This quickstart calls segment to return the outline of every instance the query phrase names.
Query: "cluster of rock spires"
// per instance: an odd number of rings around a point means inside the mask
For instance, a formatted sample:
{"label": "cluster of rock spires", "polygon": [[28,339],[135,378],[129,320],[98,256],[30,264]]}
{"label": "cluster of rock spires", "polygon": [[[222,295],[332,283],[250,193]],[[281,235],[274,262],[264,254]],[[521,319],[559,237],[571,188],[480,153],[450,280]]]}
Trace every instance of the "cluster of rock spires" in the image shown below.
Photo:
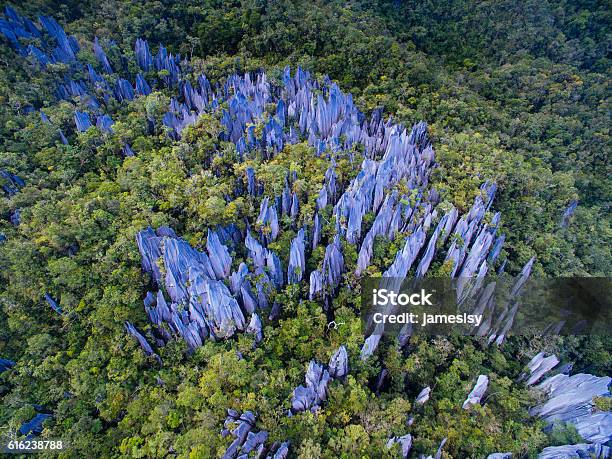
{"label": "cluster of rock spires", "polygon": [[[410,131],[388,119],[385,123],[379,110],[369,120],[354,106],[351,95],[346,95],[326,77],[321,84],[299,67],[292,77],[289,67],[283,71],[281,87],[271,85],[264,73],[229,77],[224,85],[212,86],[204,74],[193,85],[182,71],[190,66],[160,46],[154,57],[146,41],[136,40],[135,51],[137,65],[148,75],[163,70],[165,76],[149,82],[139,73],[133,85],[124,78],[118,78],[113,89],[107,78],[114,70],[97,38],[92,45],[99,66],[87,65],[89,82],[68,80],[58,88],[58,98],[80,98],[95,115],[95,123],[89,113],[75,109],[75,122],[78,132],[95,125],[103,132],[112,132],[112,118],[102,110],[111,96],[122,102],[149,93],[153,88],[178,90],[163,120],[172,137],[179,138],[184,127],[195,122],[203,111],[223,110],[224,138],[235,143],[239,154],[270,159],[287,144],[306,139],[318,155],[326,155],[331,162],[317,200],[317,208],[311,228],[301,228],[292,243],[285,278],[281,260],[266,246],[279,236],[279,215],[297,216],[300,208],[299,196],[290,189],[295,177],[289,177],[281,196],[266,196],[251,167],[246,172],[246,191],[237,186],[236,193],[262,197],[257,225],[268,230],[259,232],[260,242],[247,229],[244,243],[264,280],[249,288],[241,285],[240,292],[231,291],[246,314],[253,314],[256,305],[266,305],[266,285],[281,288],[284,282],[295,283],[309,279],[309,298],[328,301],[340,284],[344,273],[343,240],[360,246],[356,275],[360,275],[369,265],[375,237],[383,235],[393,239],[399,233],[408,233],[404,246],[384,276],[404,277],[414,264],[417,276],[425,276],[441,242],[452,241],[445,258],[453,264],[452,275],[483,277],[500,254],[505,236],[495,236],[500,216],[496,214],[489,225],[482,220],[491,205],[496,186],[487,183],[467,214],[461,217],[455,207],[444,212],[437,207],[439,198],[435,190],[427,190],[429,175],[435,165],[434,152],[427,138],[426,125],[420,122]],[[360,172],[344,191],[336,184],[335,153],[348,151],[356,143],[364,145],[364,160]],[[332,205],[337,228],[336,235],[327,246],[322,266],[306,274],[306,255],[321,242],[321,210]],[[195,348],[210,334],[191,310],[189,319],[182,310],[180,322],[169,315],[152,317],[167,322]],[[232,302],[229,313],[235,325],[221,325],[221,335],[230,336],[235,328],[244,331],[243,319]],[[9,8],[4,30],[17,29],[26,21]],[[363,218],[368,213],[376,214],[375,222],[365,236],[361,235]],[[72,37],[63,39],[66,34],[54,25],[52,35],[60,43],[77,42]],[[241,266],[232,276],[233,286],[239,284],[247,269]],[[80,64],[65,45],[62,55],[75,67]],[[396,188],[401,181],[407,182],[409,194],[417,194],[414,200]],[[166,284],[172,303],[180,304],[186,297],[172,298],[173,282]],[[364,347],[364,358],[375,350],[377,344],[369,340]],[[178,288],[189,280],[189,273],[178,271]],[[177,252],[191,252],[185,244],[177,244]],[[256,134],[255,123],[265,122],[260,135]],[[124,155],[135,154],[126,143],[123,148]],[[145,269],[158,273],[153,263],[146,263]],[[275,108],[273,116],[266,112],[272,104]],[[42,121],[49,122],[45,114],[41,112]],[[18,41],[25,36],[13,33]],[[48,49],[55,43],[44,43]],[[216,272],[214,279],[223,280]],[[257,318],[250,321],[257,327]],[[156,254],[142,254],[146,258]]]}
{"label": "cluster of rock spires", "polygon": [[[155,325],[170,324],[169,331],[183,336],[193,350],[208,338],[218,339],[246,329],[246,316],[251,315],[250,323],[260,337],[261,321],[255,310],[269,307],[268,292],[309,279],[309,299],[327,301],[341,284],[345,269],[342,241],[361,243],[361,223],[366,213],[376,212],[378,216],[372,229],[365,238],[360,254],[360,266],[366,268],[375,235],[383,234],[393,238],[399,232],[410,233],[404,250],[390,269],[397,275],[408,272],[411,263],[406,263],[407,257],[416,260],[430,226],[438,220],[437,204],[439,199],[435,191],[426,192],[429,174],[434,164],[434,153],[427,139],[425,123],[419,123],[410,131],[390,121],[383,123],[378,112],[369,123],[354,107],[351,99],[327,80],[322,86],[299,68],[293,77],[287,68],[283,74],[284,88],[273,88],[262,73],[252,82],[250,75],[229,77],[226,91],[212,91],[205,78],[200,78],[199,98],[193,95],[191,85],[183,87],[184,113],[211,108],[201,100],[227,100],[230,93],[229,111],[225,113],[228,140],[235,142],[238,150],[246,154],[260,154],[263,159],[274,156],[282,144],[298,142],[301,136],[320,149],[319,154],[327,154],[331,163],[319,194],[312,226],[300,228],[291,243],[289,258],[282,261],[267,245],[276,240],[280,232],[279,216],[286,215],[296,219],[300,208],[299,197],[290,187],[297,178],[294,173],[288,176],[281,196],[267,196],[253,169],[246,168],[244,189],[239,183],[234,193],[261,197],[259,214],[254,226],[243,235],[237,228],[233,230],[238,239],[242,240],[252,262],[248,265],[242,263],[231,274],[226,271],[232,259],[224,255],[225,271],[211,272],[207,259],[214,261],[221,256],[216,252],[203,255],[173,234],[165,237],[165,244],[152,229],[143,230],[138,237],[144,270],[151,273],[157,286],[166,288],[172,302],[168,307],[163,295],[151,293],[146,300],[149,316]],[[490,244],[497,228],[480,223],[493,198],[495,184],[484,184],[482,197],[478,198],[469,214],[459,220],[457,237],[487,239]],[[334,153],[345,149],[357,141],[366,146],[366,158],[358,175],[343,193],[338,184],[334,167]],[[321,220],[319,212],[332,205],[336,224],[336,234],[326,247],[323,263],[310,273],[305,272],[307,254],[321,243]],[[419,274],[424,276],[434,256],[435,241],[441,232],[445,240],[459,216],[454,208],[441,219],[419,266]],[[265,137],[257,139],[250,128],[271,102],[278,107]],[[472,265],[480,266],[480,274],[484,276],[487,251],[481,243],[470,255],[468,264],[456,272],[466,273]],[[408,196],[391,189],[404,180],[419,196],[411,206]],[[212,297],[215,301],[198,308],[197,298],[211,285],[217,286]],[[464,248],[456,250],[453,260],[463,266]],[[163,283],[156,263],[162,256],[166,275]],[[222,244],[217,250],[227,253]],[[315,89],[324,93],[315,96]],[[208,240],[215,239],[214,231]],[[421,243],[415,247],[415,238]]]}
{"label": "cluster of rock spires", "polygon": [[294,390],[291,402],[291,410],[288,415],[309,410],[315,412],[320,408],[322,403],[326,400],[328,387],[329,383],[335,379],[342,379],[347,375],[349,370],[348,363],[348,355],[345,346],[340,346],[340,348],[333,354],[327,367],[319,363],[314,360],[310,361],[305,377],[305,385],[300,385]]}
{"label": "cluster of rock spires", "polygon": [[268,432],[264,431],[255,431],[256,416],[252,411],[246,411],[241,414],[234,410],[228,408],[224,428],[221,433],[223,437],[227,437],[231,435],[234,439],[222,457],[222,459],[245,459],[249,458],[260,459],[284,459],[288,456],[289,448],[289,442],[275,442],[267,448],[266,443],[268,439]]}
{"label": "cluster of rock spires", "polygon": [[[594,398],[599,397],[611,397],[610,386],[612,380],[609,376],[599,377],[593,375],[580,373],[572,375],[567,374],[571,370],[571,366],[565,366],[559,369],[559,373],[547,378],[535,387],[546,395],[547,400],[540,405],[533,407],[530,411],[530,415],[541,417],[551,428],[554,423],[565,423],[572,424],[583,439],[589,443],[584,452],[593,448],[603,448],[612,438],[612,412],[599,410],[595,407]],[[529,375],[526,385],[534,385],[548,372],[555,368],[559,362],[558,358],[553,355],[546,357],[544,353],[539,353],[528,364]]]}
{"label": "cluster of rock spires", "polygon": [[[457,278],[457,301],[459,305],[469,297],[480,298],[477,302],[478,313],[482,313],[493,305],[491,301],[494,285],[492,281],[485,288],[482,284],[491,266],[499,256],[505,235],[495,236],[500,219],[500,214],[496,213],[488,224],[482,219],[491,205],[496,188],[495,184],[484,183],[481,188],[482,194],[477,196],[470,210],[460,218],[457,209],[453,208],[446,212],[439,220],[427,242],[426,233],[438,216],[438,208],[433,208],[431,202],[423,203],[421,194],[417,198],[417,203],[412,211],[408,205],[408,212],[416,216],[407,218],[403,230],[408,232],[403,249],[398,252],[394,261],[384,273],[381,282],[381,288],[390,288],[398,291],[402,281],[418,261],[415,271],[415,277],[423,277],[427,272],[439,244],[444,244],[448,239],[452,240],[445,256],[445,261],[451,264],[451,277]],[[393,224],[392,212],[387,205],[383,204],[378,212],[369,234],[374,233],[372,237],[366,236],[359,254],[357,272],[361,273],[369,262],[372,251],[371,241],[377,234],[384,234],[391,238],[396,234],[398,226]],[[485,321],[475,333],[479,336],[488,336],[488,342],[502,343],[513,322],[519,304],[515,301],[509,304],[495,322]],[[362,359],[366,359],[373,354],[385,329],[381,325],[366,340],[361,352]],[[533,257],[524,267],[516,282],[512,291],[512,300],[516,299],[529,276],[535,259]],[[406,344],[412,332],[411,326],[407,325],[400,333],[399,339],[401,347]],[[405,206],[401,200],[394,215],[401,215]],[[395,202],[393,195],[387,195],[384,202]],[[387,225],[391,226],[392,232],[383,232]],[[505,264],[501,264],[498,273],[503,271]],[[433,197],[437,199],[436,193],[430,193]]]}
{"label": "cluster of rock spires", "polygon": [[[227,108],[223,108],[222,123],[225,129],[224,138],[235,143],[238,151],[241,155],[249,151],[259,151],[266,159],[282,149],[286,143],[294,143],[303,135],[320,155],[327,149],[334,151],[345,149],[356,143],[364,144],[367,158],[385,151],[395,132],[400,133],[404,129],[390,122],[384,123],[379,112],[368,123],[353,103],[351,95],[344,95],[327,77],[322,84],[311,78],[309,73],[298,68],[294,78],[287,67],[282,76],[283,88],[273,88],[263,72],[252,79],[250,75],[229,77],[224,85],[212,86],[205,75],[198,76],[196,84],[188,80],[186,73],[191,68],[189,62],[171,54],[161,44],[156,55],[152,54],[146,41],[138,39],[135,45],[136,62],[143,72],[129,78],[116,75],[101,42],[96,37],[92,47],[99,65],[83,64],[76,58],[80,48],[74,36],[68,36],[55,20],[43,16],[39,18],[40,26],[16,13],[11,7],[5,7],[6,19],[0,21],[0,31],[20,54],[32,57],[43,68],[52,63],[64,62],[76,70],[87,70],[88,81],[68,79],[57,88],[58,99],[76,99],[82,102],[90,111],[75,110],[75,123],[78,133],[96,125],[103,132],[112,132],[113,119],[103,110],[111,98],[121,101],[129,101],[140,95],[147,95],[154,89],[172,88],[178,91],[178,97],[172,98],[169,109],[162,120],[173,138],[179,138],[184,128],[194,123],[203,112],[218,110],[222,102],[227,102]],[[276,104],[275,114],[265,122],[260,136],[256,136],[254,123],[261,121],[269,103]],[[34,37],[40,39],[43,49],[21,44]],[[50,123],[48,117],[41,111],[42,122]],[[67,142],[65,135],[59,131],[61,142]],[[117,47],[111,41],[108,46]],[[126,151],[132,150],[127,144]]]}
{"label": "cluster of rock spires", "polygon": [[[543,377],[561,362],[555,355],[546,356],[545,352],[539,352],[527,365],[527,371],[520,376],[519,380],[524,381],[527,386],[533,386],[544,394],[546,400],[530,410],[530,415],[539,417],[547,423],[550,430],[555,424],[565,425],[572,424],[585,443],[547,447],[538,455],[539,459],[579,458],[587,457],[604,458],[610,457],[611,450],[607,445],[612,439],[612,412],[597,409],[593,400],[597,397],[611,397],[610,386],[612,378],[606,376],[602,377],[580,373],[569,376],[572,367],[568,364],[558,369],[558,373],[537,384]],[[477,383],[464,404],[479,403],[486,390],[488,379],[485,375],[480,375]],[[488,459],[504,459],[512,457],[511,453],[495,453],[488,456]]]}
{"label": "cluster of rock spires", "polygon": [[[57,99],[79,100],[89,111],[75,110],[74,119],[77,132],[84,132],[94,125],[105,133],[112,133],[113,120],[105,111],[105,107],[113,97],[119,102],[132,100],[138,96],[146,96],[152,92],[152,86],[141,72],[135,76],[133,84],[125,78],[115,74],[112,66],[97,36],[93,44],[93,52],[98,61],[98,70],[88,63],[84,64],[78,60],[77,55],[81,49],[75,37],[67,35],[63,29],[52,17],[40,16],[37,23],[20,15],[11,6],[6,6],[4,10],[5,18],[0,20],[0,34],[5,36],[18,53],[25,57],[31,57],[43,70],[50,64],[65,64],[73,71],[86,71],[89,81],[67,79],[56,88]],[[160,46],[157,55],[153,58],[145,41],[137,40],[135,51],[136,59],[143,72],[159,72],[153,76],[158,87],[170,87],[178,84],[180,72],[180,56],[170,55],[164,47]],[[68,140],[63,131],[58,128],[58,136],[62,143],[67,144]],[[41,110],[40,115],[43,123],[52,124],[47,115]],[[127,156],[133,153],[129,144],[124,144],[123,153]],[[41,48],[27,43],[33,39],[39,40]],[[116,43],[109,41],[108,46],[116,47]],[[34,107],[28,106],[23,110],[32,111]]]}
{"label": "cluster of rock spires", "polygon": [[[62,27],[52,18],[45,16],[39,16],[40,27],[28,18],[20,16],[11,6],[5,6],[5,19],[0,19],[0,33],[4,35],[15,49],[23,56],[32,56],[43,66],[53,63],[72,63],[80,49],[75,36],[67,36]],[[23,47],[21,40],[27,41],[34,39],[45,40],[45,34],[52,39],[44,41],[44,46],[50,51],[46,53],[32,44]]]}
{"label": "cluster of rock spires", "polygon": [[[146,311],[157,332],[160,344],[168,341],[172,334],[181,336],[192,350],[200,346],[206,338],[215,340],[230,337],[237,332],[252,333],[258,343],[263,337],[263,326],[257,311],[268,307],[267,295],[270,290],[282,286],[282,273],[279,260],[274,253],[264,248],[247,232],[246,244],[253,253],[253,259],[257,267],[254,273],[249,273],[246,263],[241,263],[235,272],[231,272],[232,259],[228,247],[221,242],[234,238],[243,239],[239,231],[234,225],[217,231],[209,230],[205,252],[196,250],[166,226],[153,231],[150,227],[137,234],[137,241],[142,257],[142,268],[151,274],[154,283],[158,288],[157,293],[149,292],[144,301]],[[147,354],[152,354],[150,345],[141,343]],[[162,289],[166,291],[170,299],[168,303]]]}
{"label": "cluster of rock spires", "polygon": [[[550,447],[545,448],[537,457],[541,459],[580,458],[584,457],[607,458],[611,452],[607,445],[612,439],[612,412],[598,410],[593,400],[597,397],[611,397],[610,387],[612,377],[599,377],[587,374],[577,374],[570,376],[571,363],[557,369],[558,373],[546,379],[535,387],[544,393],[546,400],[530,410],[530,415],[542,418],[550,428],[556,423],[573,425],[585,443]],[[547,355],[541,351],[527,365],[527,371],[518,378],[528,386],[533,386],[560,363],[555,355]],[[481,403],[488,387],[489,380],[486,375],[479,375],[473,388],[463,404],[463,408],[467,409],[472,405]],[[410,434],[399,437],[391,437],[386,446],[391,449],[397,443],[402,457],[407,458],[414,440]],[[428,386],[419,393],[414,402],[415,406],[425,404],[429,399],[432,389]],[[486,459],[508,459],[513,456],[510,452],[489,454]],[[412,425],[412,417],[407,424]]]}

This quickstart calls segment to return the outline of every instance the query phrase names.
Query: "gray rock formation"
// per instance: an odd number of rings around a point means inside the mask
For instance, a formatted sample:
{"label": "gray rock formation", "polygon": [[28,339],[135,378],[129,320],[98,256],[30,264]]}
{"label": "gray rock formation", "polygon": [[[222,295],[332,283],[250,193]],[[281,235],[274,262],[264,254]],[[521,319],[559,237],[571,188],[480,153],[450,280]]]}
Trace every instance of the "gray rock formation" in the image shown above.
{"label": "gray rock formation", "polygon": [[327,387],[332,378],[324,367],[313,360],[309,364],[306,374],[305,379],[306,384],[298,386],[294,391],[291,403],[293,412],[299,412],[308,410],[315,411],[319,408],[322,402],[326,400],[327,394]]}
{"label": "gray rock formation", "polygon": [[415,405],[422,405],[426,403],[429,399],[430,397],[431,389],[428,385],[420,392],[415,400]]}
{"label": "gray rock formation", "polygon": [[253,313],[250,320],[249,324],[246,330],[246,332],[254,335],[256,343],[260,343],[263,338],[263,329],[261,320],[257,314]]}
{"label": "gray rock formation", "polygon": [[465,409],[474,404],[479,404],[487,389],[489,381],[488,377],[484,375],[479,375],[476,384],[464,402],[461,408]]}
{"label": "gray rock formation", "polygon": [[412,445],[412,437],[409,433],[405,435],[400,437],[393,437],[389,439],[386,445],[388,449],[392,448],[396,444],[400,444],[400,451],[401,457],[405,459],[408,458]]}
{"label": "gray rock formation", "polygon": [[347,351],[345,346],[340,346],[339,348],[332,356],[329,363],[329,372],[331,377],[335,379],[338,378],[342,378],[347,375],[349,370],[348,365],[348,356]]}
{"label": "gray rock formation", "polygon": [[529,386],[534,384],[540,380],[544,374],[545,374],[557,365],[559,362],[558,358],[554,354],[548,357],[544,357],[545,353],[540,352],[529,362],[527,366],[530,373],[526,383]]}
{"label": "gray rock formation", "polygon": [[249,457],[261,459],[286,459],[289,449],[289,442],[280,443],[276,442],[267,448],[266,443],[268,436],[268,431],[255,431],[256,417],[252,411],[246,411],[241,414],[234,410],[228,409],[227,411],[228,415],[224,423],[224,428],[221,433],[222,437],[227,437],[231,435],[234,439],[225,452],[221,459],[245,459]]}
{"label": "gray rock formation", "polygon": [[609,447],[597,444],[585,444],[581,444],[558,446],[547,447],[538,455],[538,459],[605,459],[610,457],[611,451]]}
{"label": "gray rock formation", "polygon": [[560,422],[574,424],[580,435],[587,441],[604,443],[612,439],[612,414],[608,412],[599,412],[594,410],[593,398],[599,396],[611,396],[609,387],[612,377],[599,377],[588,374],[578,374],[571,376],[563,374],[558,374],[547,379],[536,387],[542,391],[547,397],[547,401],[531,409],[529,413],[533,416],[539,416],[549,424]]}

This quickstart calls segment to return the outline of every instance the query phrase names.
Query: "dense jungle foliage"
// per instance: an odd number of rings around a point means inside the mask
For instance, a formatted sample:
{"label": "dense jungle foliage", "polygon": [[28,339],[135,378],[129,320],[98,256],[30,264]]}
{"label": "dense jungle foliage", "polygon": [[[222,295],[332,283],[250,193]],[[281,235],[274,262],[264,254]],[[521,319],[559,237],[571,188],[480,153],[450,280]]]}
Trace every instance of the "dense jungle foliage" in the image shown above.
{"label": "dense jungle foliage", "polygon": [[[149,326],[142,302],[151,280],[141,269],[135,234],[146,226],[169,225],[194,246],[203,245],[208,227],[256,218],[260,207],[251,198],[223,199],[247,165],[236,163],[235,145],[219,140],[220,121],[205,115],[176,142],[167,137],[160,122],[171,96],[161,91],[125,104],[108,103],[115,123],[113,135],[94,128],[77,135],[73,121],[74,103],[56,101],[54,89],[67,69],[53,64],[44,73],[0,39],[0,45],[0,168],[22,176],[27,185],[11,198],[0,197],[0,289],[0,356],[18,362],[12,370],[0,374],[0,437],[33,416],[35,403],[54,415],[42,437],[64,440],[69,445],[61,457],[219,457],[231,440],[220,436],[226,408],[257,411],[259,427],[270,432],[271,440],[291,440],[291,457],[310,458],[394,457],[398,452],[384,448],[389,436],[406,434],[406,418],[413,415],[414,452],[433,455],[443,437],[448,437],[442,458],[481,458],[494,451],[512,451],[519,457],[534,457],[543,447],[575,440],[575,432],[562,426],[547,434],[528,411],[540,395],[515,381],[528,360],[541,350],[553,351],[577,370],[603,375],[612,373],[610,341],[599,337],[513,338],[499,348],[471,338],[412,339],[404,353],[385,345],[373,360],[359,361],[363,339],[356,292],[341,290],[331,305],[343,327],[329,331],[321,304],[302,300],[294,284],[278,294],[284,308],[279,322],[264,322],[264,341],[254,349],[251,336],[206,344],[190,356],[181,340],[159,349],[162,365],[147,357],[123,328],[127,319],[146,332]],[[90,45],[96,35],[107,45],[113,66],[134,71],[120,55],[132,55],[138,36],[192,58],[193,74],[205,73],[214,83],[233,73],[262,69],[278,80],[285,64],[309,69],[317,78],[327,74],[367,113],[378,107],[404,125],[426,120],[438,163],[432,182],[444,200],[465,211],[486,179],[495,180],[500,187],[493,207],[501,212],[508,272],[515,273],[535,254],[534,276],[609,276],[612,272],[610,213],[610,6],[604,1],[315,1],[110,0],[33,1],[13,6],[26,16],[51,15],[80,40],[82,61],[95,62]],[[351,371],[345,384],[332,383],[328,401],[321,413],[286,416],[292,390],[303,381],[306,366],[313,357],[325,363],[341,343],[348,347]],[[319,189],[326,167],[305,142],[289,146],[272,161],[253,165],[266,186],[281,189],[287,170],[299,170],[297,188],[304,193]],[[483,370],[491,377],[486,405],[466,412],[460,405]],[[395,241],[378,243],[369,273],[381,274],[399,248]],[[42,109],[68,135],[71,145],[60,144],[56,131],[25,109],[29,105]],[[281,222],[286,230],[273,248],[286,260],[292,235],[290,220]],[[422,407],[412,406],[415,396],[427,384],[433,387],[431,402]],[[340,180],[347,184],[360,164],[339,163]],[[389,383],[375,395],[375,378],[383,364],[389,371]],[[576,199],[578,208],[566,229],[560,225],[565,208]],[[67,313],[57,316],[42,297],[48,291]],[[137,155],[124,159],[119,152],[127,139]],[[348,266],[356,265],[356,248],[344,246]],[[10,213],[21,208],[21,225],[11,226]],[[322,248],[307,261],[312,268],[323,258]],[[154,135],[148,135],[147,117],[157,120]],[[302,220],[313,214],[305,207],[299,216]],[[432,271],[444,273],[440,261]]]}

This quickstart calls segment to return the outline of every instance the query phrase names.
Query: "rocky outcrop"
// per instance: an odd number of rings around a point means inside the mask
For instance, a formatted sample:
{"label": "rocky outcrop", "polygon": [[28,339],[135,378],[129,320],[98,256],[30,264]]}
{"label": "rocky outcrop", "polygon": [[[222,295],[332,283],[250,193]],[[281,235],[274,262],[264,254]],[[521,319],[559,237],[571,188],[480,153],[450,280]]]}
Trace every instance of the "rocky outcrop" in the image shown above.
{"label": "rocky outcrop", "polygon": [[610,457],[611,451],[609,447],[597,444],[587,444],[581,443],[581,444],[558,446],[547,447],[538,455],[538,459],[581,459],[585,458],[594,459],[606,459]]}
{"label": "rocky outcrop", "polygon": [[531,415],[540,417],[550,425],[556,422],[573,424],[582,438],[590,442],[603,444],[612,439],[612,413],[596,411],[593,399],[599,396],[610,396],[610,385],[612,378],[608,377],[599,377],[588,374],[578,374],[571,376],[564,374],[558,374],[547,379],[536,387],[546,395],[547,401],[529,410]]}
{"label": "rocky outcrop", "polygon": [[125,327],[128,334],[135,338],[146,355],[155,357],[155,359],[161,362],[159,357],[153,350],[151,346],[144,336],[128,321],[125,322]]}
{"label": "rocky outcrop", "polygon": [[47,293],[43,296],[48,304],[57,314],[62,315],[63,313],[62,309],[61,308],[55,300]]}
{"label": "rocky outcrop", "polygon": [[554,355],[547,356],[546,358],[544,353],[540,352],[528,363],[527,367],[530,373],[527,377],[526,383],[528,386],[532,385],[536,383],[548,372],[556,366],[559,362],[558,358]]}
{"label": "rocky outcrop", "polygon": [[415,405],[422,405],[426,403],[429,399],[430,397],[431,389],[428,385],[420,392],[415,400]]}
{"label": "rocky outcrop", "polygon": [[5,170],[0,169],[0,183],[2,183],[2,189],[8,197],[15,195],[21,188],[25,186],[25,181],[15,174],[9,172]]}
{"label": "rocky outcrop", "polygon": [[300,385],[294,390],[291,402],[291,407],[294,412],[299,412],[308,410],[315,411],[319,409],[322,402],[326,400],[327,396],[327,388],[331,378],[327,369],[322,365],[313,360],[309,364],[305,377],[306,385]]}
{"label": "rocky outcrop", "polygon": [[487,376],[483,375],[479,375],[476,383],[474,387],[461,407],[466,410],[470,405],[479,404],[486,391],[488,387],[489,380]]}
{"label": "rocky outcrop", "polygon": [[296,388],[293,393],[291,403],[291,412],[296,413],[308,410],[315,412],[319,409],[327,397],[327,391],[329,383],[334,379],[339,378],[344,378],[348,373],[348,355],[345,347],[341,346],[332,356],[328,367],[313,360],[309,364],[305,377],[305,385],[301,385]]}
{"label": "rocky outcrop", "polygon": [[388,449],[392,448],[394,445],[399,444],[399,450],[401,457],[405,459],[408,458],[412,445],[412,437],[409,433],[405,435],[400,437],[393,437],[389,439],[386,445]]}
{"label": "rocky outcrop", "polygon": [[428,456],[426,457],[423,455],[420,456],[421,459],[441,459],[442,455],[442,452],[443,448],[447,441],[447,438],[444,438],[441,442],[439,447],[435,455],[436,456]]}
{"label": "rocky outcrop", "polygon": [[265,446],[268,439],[268,431],[255,431],[256,417],[252,411],[246,411],[241,414],[234,410],[228,409],[223,431],[220,433],[224,437],[232,436],[234,439],[221,458],[226,459],[231,459],[252,457],[260,459],[286,459],[289,449],[289,442],[280,443],[276,442],[269,446]]}

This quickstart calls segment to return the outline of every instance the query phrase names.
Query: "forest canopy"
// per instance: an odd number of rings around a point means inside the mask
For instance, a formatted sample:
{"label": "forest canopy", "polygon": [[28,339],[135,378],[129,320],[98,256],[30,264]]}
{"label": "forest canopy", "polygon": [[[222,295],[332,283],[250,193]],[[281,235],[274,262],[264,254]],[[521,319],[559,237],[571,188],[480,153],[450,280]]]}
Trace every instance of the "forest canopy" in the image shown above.
{"label": "forest canopy", "polygon": [[[375,224],[377,212],[364,212],[355,241],[337,236],[345,225],[331,200],[360,178],[370,148],[361,142],[323,145],[302,134],[289,134],[289,109],[278,102],[284,87],[307,88],[332,111],[332,97],[363,126],[404,125],[424,169],[385,188],[392,206],[416,208],[428,199],[438,204],[428,235],[445,214],[467,215],[481,203],[483,223],[505,237],[490,267],[518,277],[527,264],[533,277],[609,277],[612,272],[610,213],[610,10],[607,2],[341,1],[36,1],[11,6],[25,18],[53,17],[67,33],[62,55],[45,64],[33,50],[62,41],[48,32],[23,40],[21,54],[0,23],[0,288],[0,357],[13,364],[0,364],[0,439],[41,414],[49,416],[38,438],[61,439],[68,445],[59,457],[222,457],[234,438],[221,430],[246,422],[240,415],[256,413],[255,427],[278,452],[286,441],[289,457],[397,457],[405,443],[388,441],[410,434],[412,454],[434,455],[442,442],[441,458],[485,457],[494,452],[512,452],[517,457],[535,457],[545,447],[585,442],[572,423],[549,426],[529,409],[543,402],[543,394],[518,378],[538,352],[559,357],[555,371],[569,363],[572,372],[611,376],[610,341],[606,336],[563,336],[512,337],[499,346],[475,337],[412,337],[404,347],[384,338],[374,355],[364,359],[358,271],[361,240]],[[147,294],[159,290],[169,303],[176,299],[156,273],[173,272],[161,256],[145,270],[146,251],[136,242],[150,226],[152,237],[210,254],[212,272],[232,290],[229,274],[246,267],[255,302],[270,300],[255,331],[200,343],[164,336],[151,320]],[[185,122],[185,111],[169,118],[174,103],[194,108],[203,93],[207,104],[228,88],[243,88],[248,104],[261,87],[272,88],[254,123],[245,123],[242,143],[233,138],[226,113],[242,113],[229,96]],[[418,229],[407,229],[400,236],[376,234],[364,275],[383,275]],[[314,361],[331,373],[321,410],[295,410],[295,390],[317,370]],[[439,244],[425,269],[430,276],[449,276],[448,245],[464,243],[458,238]],[[461,405],[486,373],[487,396],[466,410]],[[312,293],[313,271],[330,280],[319,297]],[[256,140],[267,138],[271,153],[251,154]],[[594,409],[610,413],[603,396],[593,401]],[[313,243],[313,232],[300,233],[301,228],[318,228],[320,244]],[[424,387],[432,387],[427,403],[417,403]],[[246,248],[247,228],[256,241]],[[322,206],[321,187],[330,197]],[[344,325],[330,330],[330,319]],[[256,255],[264,254],[260,272]]]}

